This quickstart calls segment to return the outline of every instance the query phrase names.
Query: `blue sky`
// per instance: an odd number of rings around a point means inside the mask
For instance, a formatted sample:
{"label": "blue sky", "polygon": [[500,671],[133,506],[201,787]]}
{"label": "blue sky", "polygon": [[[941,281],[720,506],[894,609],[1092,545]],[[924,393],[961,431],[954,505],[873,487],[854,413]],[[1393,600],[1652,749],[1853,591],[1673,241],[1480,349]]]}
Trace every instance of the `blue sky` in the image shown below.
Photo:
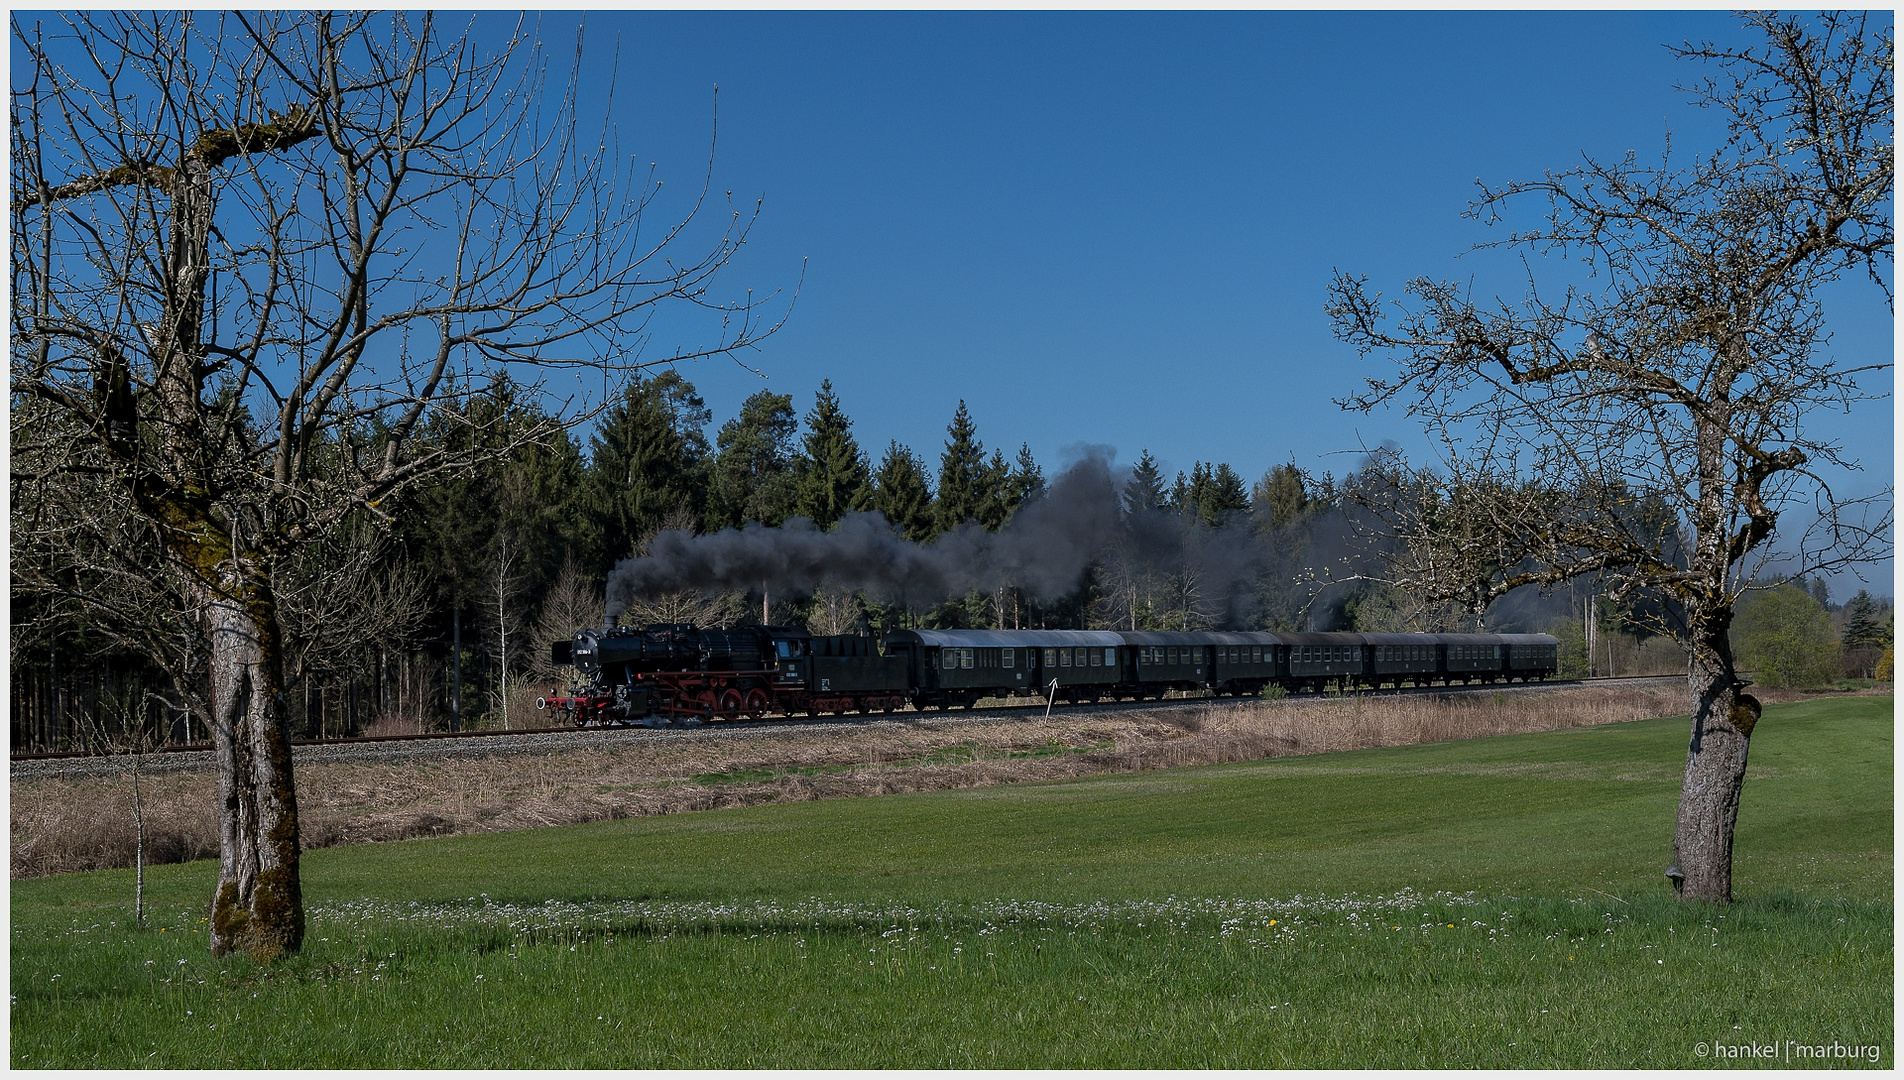
{"label": "blue sky", "polygon": [[[662,215],[699,186],[719,86],[717,189],[766,206],[748,248],[722,278],[734,295],[804,286],[785,329],[747,359],[767,380],[720,359],[682,366],[722,422],[762,386],[791,395],[804,414],[821,379],[830,377],[870,455],[898,438],[935,468],[947,421],[963,397],[986,444],[1012,453],[1024,441],[1052,473],[1082,444],[1110,444],[1125,463],[1147,448],[1173,472],[1198,460],[1230,462],[1250,481],[1283,460],[1339,475],[1356,467],[1359,447],[1394,440],[1421,457],[1429,449],[1417,424],[1399,413],[1345,414],[1331,403],[1385,368],[1333,340],[1322,306],[1333,270],[1349,270],[1394,295],[1410,276],[1462,277],[1517,295],[1522,283],[1485,259],[1457,257],[1491,230],[1461,217],[1479,178],[1498,183],[1632,150],[1656,158],[1669,131],[1682,149],[1714,146],[1719,124],[1672,87],[1698,73],[1663,47],[1687,39],[1746,40],[1731,16],[1715,12],[1493,13],[732,13],[592,12],[586,16],[587,101],[608,101],[620,145],[667,182]],[[1876,288],[1852,281],[1829,297],[1834,350],[1849,363],[1889,358],[1893,320]],[[1854,495],[1879,490],[1892,479],[1893,408],[1887,399],[1827,422],[1868,471],[1840,486]],[[541,24],[558,66],[573,39],[572,15],[550,15]],[[654,351],[700,340],[697,322],[659,321]],[[1889,393],[1888,372],[1867,388]]]}

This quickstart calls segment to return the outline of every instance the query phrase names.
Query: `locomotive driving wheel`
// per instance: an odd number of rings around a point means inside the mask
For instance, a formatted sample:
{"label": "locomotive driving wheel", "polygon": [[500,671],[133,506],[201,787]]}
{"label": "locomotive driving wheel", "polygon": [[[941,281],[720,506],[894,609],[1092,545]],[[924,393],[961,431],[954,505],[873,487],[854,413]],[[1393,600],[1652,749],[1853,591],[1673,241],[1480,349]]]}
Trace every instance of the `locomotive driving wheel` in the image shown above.
{"label": "locomotive driving wheel", "polygon": [[751,719],[759,719],[769,708],[769,699],[765,690],[757,687],[748,690],[745,696],[744,712]]}
{"label": "locomotive driving wheel", "polygon": [[718,715],[726,719],[735,719],[742,713],[744,702],[741,693],[737,690],[730,689],[720,695],[718,710]]}

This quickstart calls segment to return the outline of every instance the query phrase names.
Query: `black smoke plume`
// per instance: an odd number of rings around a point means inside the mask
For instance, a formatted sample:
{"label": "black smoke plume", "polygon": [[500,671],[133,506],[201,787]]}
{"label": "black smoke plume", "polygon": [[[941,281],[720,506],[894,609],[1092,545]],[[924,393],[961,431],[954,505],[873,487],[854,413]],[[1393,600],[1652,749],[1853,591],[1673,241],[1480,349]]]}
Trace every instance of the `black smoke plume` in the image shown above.
{"label": "black smoke plume", "polygon": [[[776,528],[755,524],[700,537],[684,530],[662,531],[643,555],[617,563],[606,584],[607,614],[617,616],[634,600],[693,589],[800,595],[827,585],[866,592],[877,601],[922,609],[956,597],[1013,585],[1048,603],[1073,596],[1094,567],[1095,620],[1115,628],[1162,625],[1190,628],[1348,629],[1367,620],[1352,609],[1367,602],[1371,588],[1359,569],[1380,563],[1368,544],[1369,526],[1351,500],[1337,497],[1293,523],[1271,523],[1264,508],[1215,529],[1171,508],[1125,507],[1120,497],[1127,474],[1113,468],[1110,448],[1093,447],[994,533],[968,522],[927,545],[908,541],[878,513],[851,513],[826,533],[799,516]],[[1543,629],[1552,600],[1544,597],[1525,617],[1504,620],[1507,629]],[[1383,479],[1366,463],[1349,481],[1365,487]],[[1386,629],[1379,618],[1365,628]]]}
{"label": "black smoke plume", "polygon": [[928,604],[974,591],[989,591],[1004,585],[1018,586],[1045,600],[1075,591],[1093,560],[1119,537],[1120,525],[1115,481],[1107,453],[1093,452],[1064,472],[1042,494],[1019,509],[1004,528],[994,534],[968,522],[927,545],[907,541],[877,512],[847,514],[832,531],[821,532],[799,516],[778,527],[752,525],[700,537],[679,529],[658,533],[645,555],[618,563],[607,582],[608,614],[617,615],[634,598],[687,589],[769,589],[805,593],[825,583],[865,591],[881,601]]}

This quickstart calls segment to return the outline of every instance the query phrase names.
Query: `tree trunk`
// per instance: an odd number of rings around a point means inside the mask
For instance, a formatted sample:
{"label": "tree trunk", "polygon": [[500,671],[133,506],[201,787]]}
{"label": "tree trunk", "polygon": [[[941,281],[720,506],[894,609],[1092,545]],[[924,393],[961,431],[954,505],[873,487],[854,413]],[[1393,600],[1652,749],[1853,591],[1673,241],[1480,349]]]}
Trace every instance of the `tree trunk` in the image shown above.
{"label": "tree trunk", "polygon": [[140,784],[140,771],[142,763],[143,749],[134,747],[131,773],[135,830],[135,926],[139,929],[144,929],[144,906],[143,902],[145,833],[143,819],[143,808]]}
{"label": "tree trunk", "polygon": [[296,803],[274,600],[262,579],[253,576],[239,589],[222,590],[207,597],[213,730],[222,811],[220,871],[211,917],[211,946],[214,956],[244,950],[262,961],[300,948],[304,931]]}
{"label": "tree trunk", "polygon": [[1761,711],[1759,701],[1742,691],[1743,684],[1737,678],[1723,625],[1702,632],[1690,651],[1691,736],[1673,846],[1673,862],[1666,872],[1677,893],[1687,899],[1726,903],[1731,901],[1732,842],[1746,769],[1750,735]]}

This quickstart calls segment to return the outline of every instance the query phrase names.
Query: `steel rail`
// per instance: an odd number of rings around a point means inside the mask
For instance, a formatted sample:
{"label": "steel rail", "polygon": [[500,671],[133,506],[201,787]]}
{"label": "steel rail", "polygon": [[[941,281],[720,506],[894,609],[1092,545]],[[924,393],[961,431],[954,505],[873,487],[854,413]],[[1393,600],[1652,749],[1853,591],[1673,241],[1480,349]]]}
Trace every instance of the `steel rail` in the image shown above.
{"label": "steel rail", "polygon": [[[900,711],[797,716],[790,714],[773,719],[741,719],[689,724],[573,726],[355,736],[321,739],[292,739],[292,747],[344,747],[389,743],[555,735],[610,731],[693,732],[710,733],[784,727],[790,724],[846,724],[903,718],[1008,715],[1019,710],[1045,708],[1042,697],[1026,703]],[[1359,696],[1373,697],[1418,694],[1452,694],[1576,687],[1610,683],[1684,678],[1676,675],[1640,675],[1512,683],[1471,683],[1290,694],[1279,700],[1317,701]],[[1236,704],[1265,699],[1258,697],[1223,697],[1207,694],[1146,700],[1054,703],[1057,710],[1071,712],[1190,707],[1195,705]],[[129,753],[112,751],[58,751],[11,754],[10,762],[129,757]],[[213,743],[201,742],[153,747],[147,756],[211,752]]]}

